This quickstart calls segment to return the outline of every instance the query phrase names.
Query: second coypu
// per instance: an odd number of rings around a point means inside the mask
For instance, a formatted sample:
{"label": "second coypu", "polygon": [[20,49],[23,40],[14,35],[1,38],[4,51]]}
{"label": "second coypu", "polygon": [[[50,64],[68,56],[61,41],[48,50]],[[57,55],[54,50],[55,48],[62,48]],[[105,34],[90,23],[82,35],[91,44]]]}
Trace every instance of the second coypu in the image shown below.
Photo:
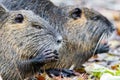
{"label": "second coypu", "polygon": [[[105,17],[98,12],[92,9],[84,8],[77,8],[77,7],[70,10],[62,9],[56,6],[51,2],[48,0],[10,0],[11,1],[6,0],[2,2],[8,7],[13,10],[20,9],[28,9],[32,10],[37,14],[38,14],[56,28],[62,33],[65,38],[64,39],[64,46],[62,50],[61,48],[60,55],[60,59],[56,62],[51,63],[47,65],[46,64],[46,69],[51,68],[67,68],[68,70],[72,65],[74,69],[77,69],[86,61],[92,56],[96,53],[100,52],[100,53],[108,51],[108,46],[103,44],[103,46],[99,48],[100,42],[106,36],[111,34],[114,30],[113,24]],[[10,5],[7,5],[8,4]]]}
{"label": "second coypu", "polygon": [[6,10],[2,4],[0,6],[0,75],[2,76],[3,80],[22,80],[27,77],[34,75],[43,65],[49,62],[53,62],[57,60],[58,58],[58,51],[62,44],[62,38],[60,34],[44,20],[38,16],[36,15],[31,11],[22,10],[16,11],[10,11]]}

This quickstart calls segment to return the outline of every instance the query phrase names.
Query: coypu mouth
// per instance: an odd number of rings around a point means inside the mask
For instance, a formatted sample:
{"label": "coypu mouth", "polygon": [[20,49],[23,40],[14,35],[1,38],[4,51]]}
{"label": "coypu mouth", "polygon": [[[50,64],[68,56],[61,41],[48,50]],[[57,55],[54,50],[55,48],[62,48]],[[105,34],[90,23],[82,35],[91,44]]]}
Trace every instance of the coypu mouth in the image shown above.
{"label": "coypu mouth", "polygon": [[101,44],[102,40],[104,40],[105,39],[106,41],[106,35],[108,38],[108,35],[104,32],[100,37],[94,50],[94,55],[97,49],[102,43]]}
{"label": "coypu mouth", "polygon": [[113,30],[108,30],[110,31],[106,30],[101,34],[99,39],[94,50],[93,54],[95,54],[96,50],[102,45],[104,44],[109,46],[108,42],[109,38],[110,37],[112,33],[115,29],[111,29]]}

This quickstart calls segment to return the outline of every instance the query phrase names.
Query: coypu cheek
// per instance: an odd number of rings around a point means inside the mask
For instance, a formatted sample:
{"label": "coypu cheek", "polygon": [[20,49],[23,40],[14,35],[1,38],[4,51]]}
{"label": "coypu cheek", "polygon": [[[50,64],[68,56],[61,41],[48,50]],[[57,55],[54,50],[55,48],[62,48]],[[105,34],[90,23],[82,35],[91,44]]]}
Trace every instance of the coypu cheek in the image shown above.
{"label": "coypu cheek", "polygon": [[8,20],[8,22],[6,22],[4,26],[10,30],[17,30],[21,29],[26,28],[31,25],[27,20],[25,20],[21,23],[17,23],[13,21],[10,20],[12,19]]}
{"label": "coypu cheek", "polygon": [[69,32],[67,33],[72,33],[70,32],[76,33],[77,30],[80,30],[81,32],[82,28],[86,27],[82,25],[86,24],[87,20],[84,15],[83,13],[81,16],[81,18],[75,20],[70,18],[69,19],[65,25],[66,30],[65,28],[65,30]]}

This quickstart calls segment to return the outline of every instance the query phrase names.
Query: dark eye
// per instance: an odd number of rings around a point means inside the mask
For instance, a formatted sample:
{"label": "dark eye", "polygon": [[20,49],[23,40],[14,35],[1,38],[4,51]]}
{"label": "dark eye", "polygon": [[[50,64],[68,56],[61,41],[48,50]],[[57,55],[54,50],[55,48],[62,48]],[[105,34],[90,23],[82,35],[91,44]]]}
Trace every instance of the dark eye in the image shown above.
{"label": "dark eye", "polygon": [[38,25],[34,25],[33,27],[35,27],[37,29],[42,29],[42,27]]}
{"label": "dark eye", "polygon": [[82,11],[81,9],[77,8],[75,8],[71,13],[71,17],[76,20],[77,19],[81,17]]}
{"label": "dark eye", "polygon": [[15,22],[18,23],[22,23],[24,19],[23,15],[21,14],[17,14],[17,16],[15,18]]}
{"label": "dark eye", "polygon": [[95,16],[90,19],[95,21],[101,18],[100,17],[100,16]]}

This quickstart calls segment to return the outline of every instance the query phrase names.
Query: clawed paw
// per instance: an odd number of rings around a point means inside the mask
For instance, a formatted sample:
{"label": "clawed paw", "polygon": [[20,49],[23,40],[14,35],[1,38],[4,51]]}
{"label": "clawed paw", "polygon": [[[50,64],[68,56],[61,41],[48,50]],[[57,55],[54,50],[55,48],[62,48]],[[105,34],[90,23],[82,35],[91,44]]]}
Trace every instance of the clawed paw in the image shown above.
{"label": "clawed paw", "polygon": [[43,52],[38,54],[33,60],[35,63],[43,63],[41,62],[45,63],[53,61],[57,61],[59,57],[57,56],[59,56],[56,50],[52,51],[53,50],[45,50],[47,51],[43,51]]}
{"label": "clawed paw", "polygon": [[45,71],[47,72],[47,74],[51,77],[57,76],[66,77],[77,76],[79,74],[75,72],[76,71],[65,69],[49,69]]}
{"label": "clawed paw", "polygon": [[107,53],[108,52],[110,47],[109,46],[106,42],[105,44],[101,44],[97,49],[95,53],[97,54],[100,53],[98,54],[103,53]]}

